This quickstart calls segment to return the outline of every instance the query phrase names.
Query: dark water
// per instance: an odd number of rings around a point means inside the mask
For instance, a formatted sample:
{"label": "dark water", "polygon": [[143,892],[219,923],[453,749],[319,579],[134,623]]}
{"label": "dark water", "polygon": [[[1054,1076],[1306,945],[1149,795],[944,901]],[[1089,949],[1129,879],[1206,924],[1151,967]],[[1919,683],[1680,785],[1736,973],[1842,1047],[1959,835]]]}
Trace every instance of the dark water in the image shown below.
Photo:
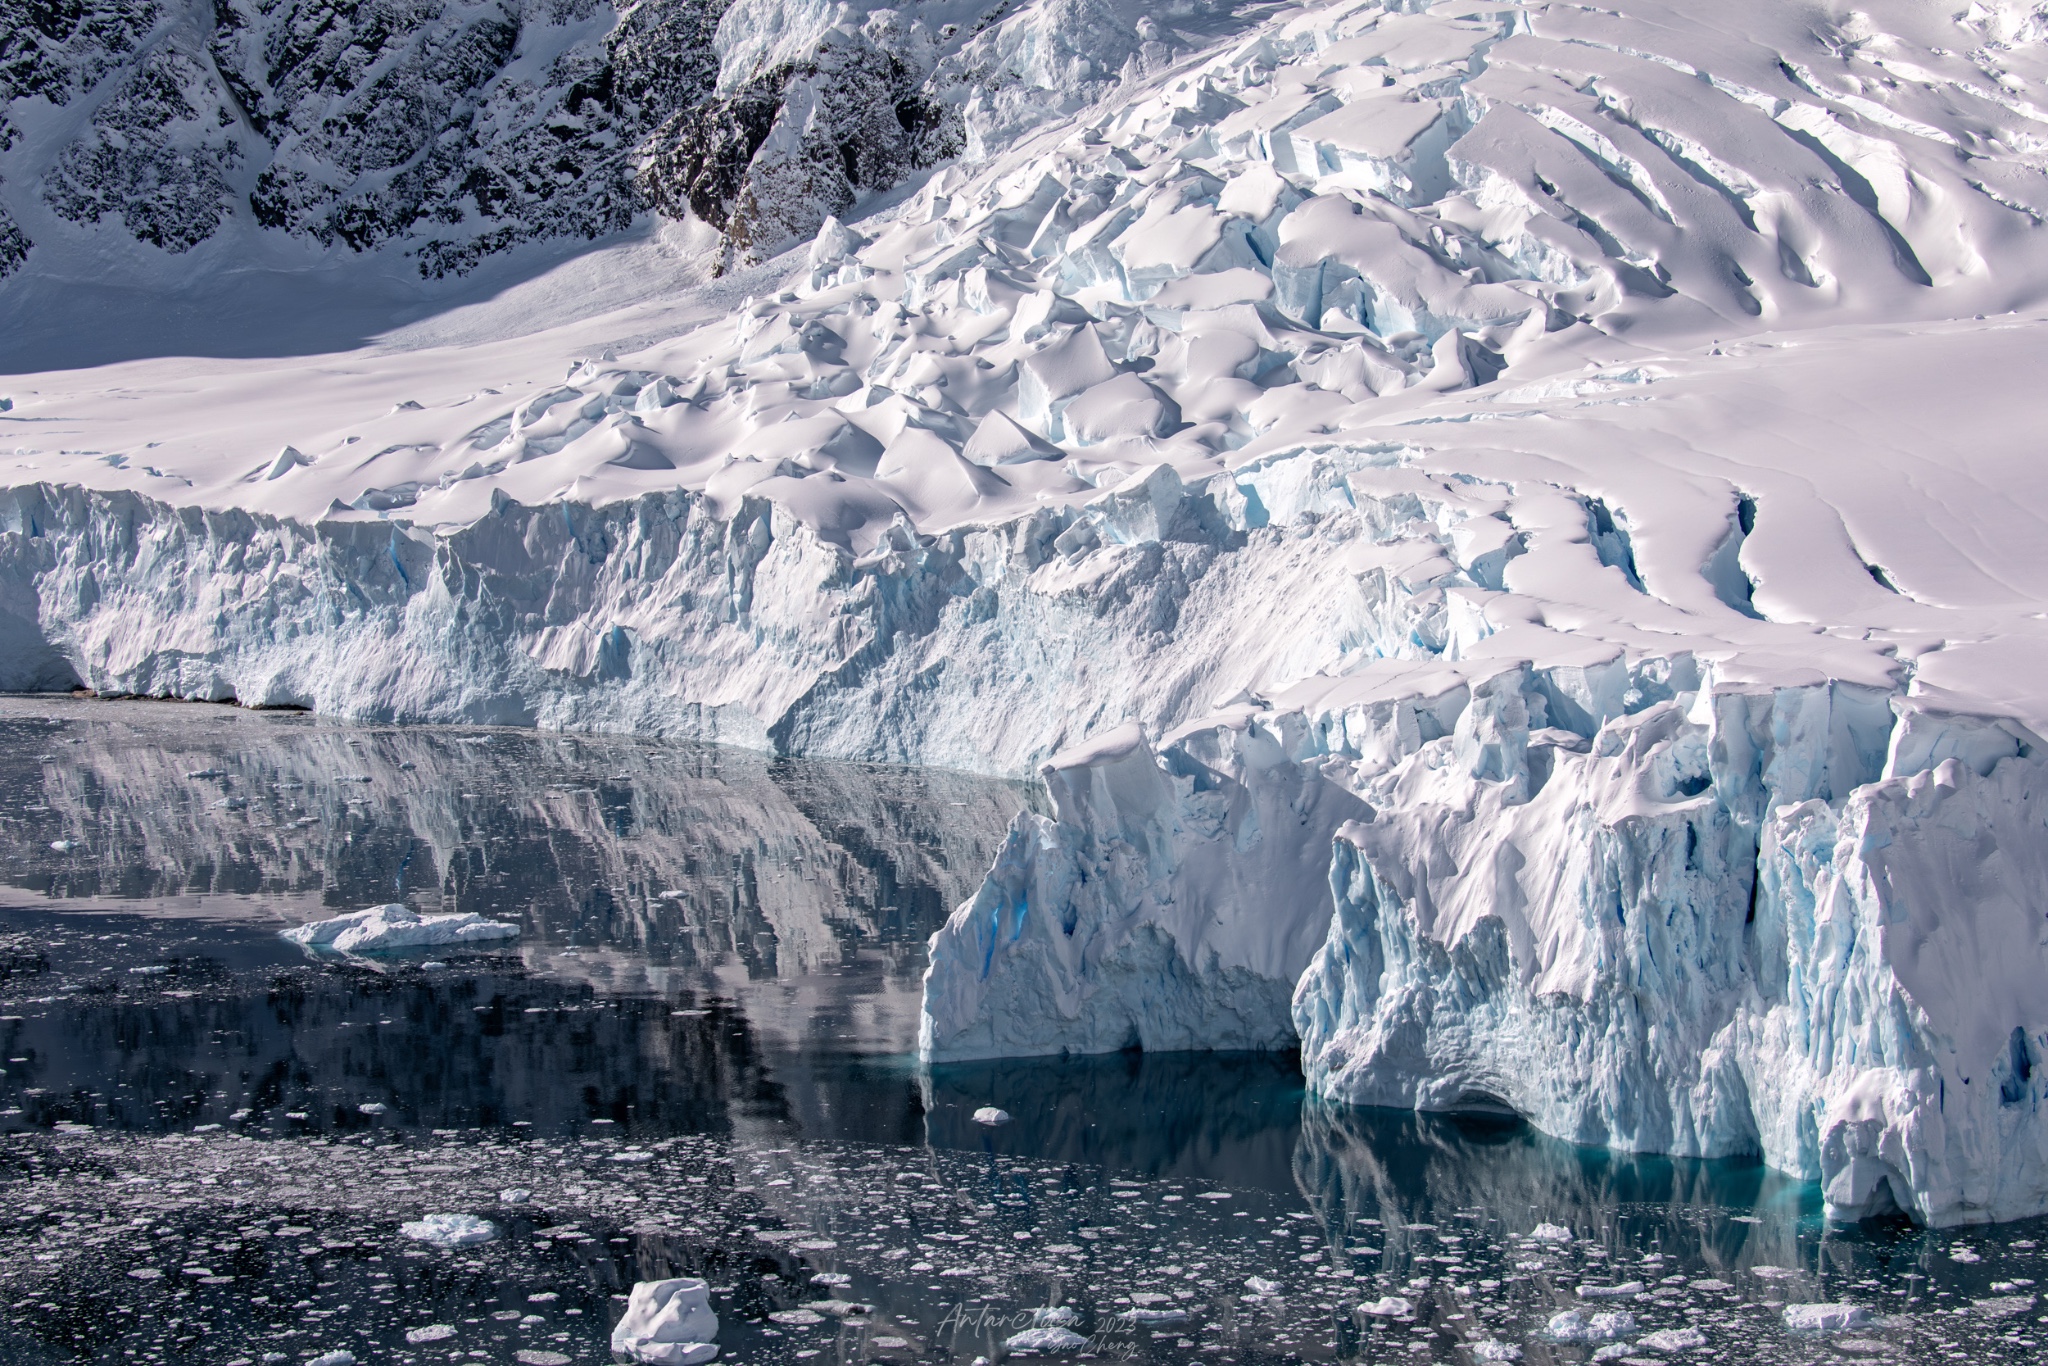
{"label": "dark water", "polygon": [[[2048,1360],[2034,1281],[2048,1278],[2040,1225],[1954,1232],[1825,1226],[1816,1191],[1752,1164],[1677,1162],[1574,1148],[1514,1125],[1307,1106],[1290,1057],[1152,1054],[917,1069],[910,1061],[925,938],[974,887],[1027,789],[954,775],[775,760],[734,751],[521,733],[358,728],[197,705],[0,701],[0,1361],[306,1362],[342,1350],[362,1361],[603,1362],[620,1297],[636,1280],[696,1273],[716,1285],[727,1361],[998,1360],[1035,1308],[1069,1308],[1079,1356],[1156,1361],[1590,1361]],[[475,911],[520,925],[508,945],[354,959],[311,956],[277,937],[279,928],[395,899],[424,912]],[[428,1213],[468,1213],[493,1223],[492,1242],[443,1250],[402,1232]],[[1786,1330],[1785,1303],[1854,1301],[1867,1321],[1821,1337]],[[1545,1327],[1573,1307],[1629,1314],[1608,1340],[1563,1343]],[[1577,1287],[1634,1283],[1640,1293],[1589,1302]],[[971,1119],[989,1104],[1014,1117],[993,1129]]]}

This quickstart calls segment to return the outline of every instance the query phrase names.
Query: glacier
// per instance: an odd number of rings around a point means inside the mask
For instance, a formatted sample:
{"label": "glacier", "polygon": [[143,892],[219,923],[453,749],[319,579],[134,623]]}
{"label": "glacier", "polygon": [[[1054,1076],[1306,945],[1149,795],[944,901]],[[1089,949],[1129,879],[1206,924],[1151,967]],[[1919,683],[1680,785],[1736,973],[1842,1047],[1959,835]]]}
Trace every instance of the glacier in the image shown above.
{"label": "glacier", "polygon": [[[2048,1212],[2048,1015],[2041,737],[2048,729],[2036,378],[2048,341],[2048,10],[1981,2],[1956,18],[1897,3],[1852,12],[1761,4],[1426,8],[1373,1],[1269,10],[1039,2],[975,29],[912,35],[959,144],[935,165],[775,220],[801,247],[686,288],[563,303],[618,253],[517,287],[470,318],[325,358],[153,359],[0,379],[0,686],[303,707],[338,716],[658,734],[809,755],[1039,777],[1052,809],[1016,816],[983,883],[932,941],[919,1042],[928,1062],[1143,1048],[1298,1048],[1315,1104],[1513,1112],[1556,1137],[1648,1153],[1749,1156],[1822,1186],[1831,1214],[1964,1223]],[[909,33],[897,12],[749,2],[720,21],[724,97],[807,52]],[[809,71],[777,97],[776,167],[802,167],[856,81],[858,64]]]}

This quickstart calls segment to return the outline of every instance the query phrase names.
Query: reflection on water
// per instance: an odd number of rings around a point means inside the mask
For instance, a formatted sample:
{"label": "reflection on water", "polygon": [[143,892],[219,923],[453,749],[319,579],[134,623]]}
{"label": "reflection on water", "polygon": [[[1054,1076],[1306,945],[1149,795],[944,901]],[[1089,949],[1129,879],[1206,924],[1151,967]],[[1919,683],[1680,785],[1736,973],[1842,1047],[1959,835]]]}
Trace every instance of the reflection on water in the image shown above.
{"label": "reflection on water", "polygon": [[[1580,1285],[1631,1284],[1632,1359],[1663,1360],[1687,1332],[1738,1360],[1802,1365],[1823,1350],[1782,1330],[1785,1300],[1854,1299],[1873,1311],[1853,1354],[1914,1361],[2037,1359],[2042,1230],[1829,1229],[1812,1189],[1751,1164],[1671,1161],[1576,1148],[1514,1124],[1307,1105],[1288,1055],[1125,1055],[918,1067],[911,1062],[924,940],[971,890],[1030,791],[968,776],[785,761],[715,749],[524,733],[364,728],[200,706],[0,700],[0,1132],[0,1182],[17,1212],[0,1218],[0,1360],[305,1360],[318,1345],[424,1362],[409,1336],[431,1317],[468,1359],[599,1361],[616,1293],[638,1278],[690,1272],[718,1280],[729,1355],[764,1366],[998,1359],[1019,1315],[1053,1302],[1074,1307],[1098,1357],[1162,1362],[1469,1361],[1511,1348],[1532,1366],[1579,1366],[1594,1349],[1544,1336]],[[279,927],[390,900],[517,921],[513,944],[356,960],[314,958],[278,938]],[[487,1250],[422,1258],[397,1226],[432,1210],[469,1210],[517,1233]],[[1391,1295],[1409,1306],[1398,1316],[1358,1311]],[[1014,1117],[996,1128],[971,1119],[990,1104]]]}
{"label": "reflection on water", "polygon": [[[1154,1178],[1219,1181],[1277,1191],[1293,1189],[1291,1162],[1301,1121],[1302,1077],[1291,1054],[1146,1054],[1134,1051],[1110,1056],[951,1064],[931,1069],[921,1081],[927,1136],[936,1145],[1099,1166]],[[993,1128],[973,1122],[974,1110],[990,1104],[1014,1116],[1011,1123]]]}
{"label": "reflection on water", "polygon": [[[747,1117],[904,1138],[915,1131],[915,1086],[897,1067],[883,1098],[851,1060],[906,1051],[914,1037],[924,940],[972,889],[1028,792],[1020,786],[946,773],[785,761],[733,750],[527,733],[360,728],[200,705],[0,703],[0,885],[7,930],[37,953],[4,986],[51,997],[21,1020],[1,1023],[22,1111],[34,1119],[172,1125],[299,1112],[316,1128],[378,1103],[429,1127],[525,1121],[551,1131],[599,1117],[694,1129]],[[407,961],[318,965],[274,938],[277,927],[394,899],[426,912],[472,910],[521,924],[516,949],[460,956],[446,972]],[[780,1083],[763,1070],[766,1056],[781,1057]]]}

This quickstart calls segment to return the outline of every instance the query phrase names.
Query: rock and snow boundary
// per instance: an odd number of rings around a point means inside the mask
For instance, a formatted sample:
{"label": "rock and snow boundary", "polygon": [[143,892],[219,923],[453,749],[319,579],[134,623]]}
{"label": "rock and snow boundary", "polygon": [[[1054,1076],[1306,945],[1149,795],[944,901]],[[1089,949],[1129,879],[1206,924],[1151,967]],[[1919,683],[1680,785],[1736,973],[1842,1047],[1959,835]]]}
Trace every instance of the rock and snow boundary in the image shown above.
{"label": "rock and snow boundary", "polygon": [[655,731],[821,755],[1047,775],[1057,816],[1021,816],[987,883],[934,940],[921,1049],[931,1060],[1124,1048],[1300,1046],[1313,1090],[1338,1102],[1513,1110],[1558,1135],[1645,1151],[1742,1155],[1821,1180],[1838,1215],[1898,1208],[1943,1224],[2048,1210],[2044,785],[2048,493],[2033,444],[2048,292],[2048,17],[2014,4],[1947,19],[1915,6],[1726,5],[1709,18],[1645,0],[1614,12],[1331,4],[1254,14],[1221,44],[1094,13],[1160,52],[1114,81],[1044,55],[1086,28],[1064,10],[1030,6],[988,32],[990,107],[964,159],[853,229],[829,221],[778,291],[651,346],[558,369],[563,337],[310,366],[155,362],[32,380],[15,391],[0,482],[0,684],[301,705],[353,716]]}

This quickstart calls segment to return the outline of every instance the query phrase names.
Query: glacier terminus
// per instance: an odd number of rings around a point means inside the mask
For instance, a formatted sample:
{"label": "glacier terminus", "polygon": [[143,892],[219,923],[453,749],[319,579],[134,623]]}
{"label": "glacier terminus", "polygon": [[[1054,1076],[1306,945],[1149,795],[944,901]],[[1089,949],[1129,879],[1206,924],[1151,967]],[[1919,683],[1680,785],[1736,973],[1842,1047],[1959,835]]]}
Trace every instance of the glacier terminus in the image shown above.
{"label": "glacier terminus", "polygon": [[[2048,1214],[2048,468],[2048,6],[2020,0],[1480,2],[1031,0],[1020,4],[500,0],[398,24],[349,7],[103,0],[93,22],[6,0],[0,111],[0,397],[0,688],[298,707],[341,718],[630,733],[1038,780],[1050,802],[1015,816],[982,883],[931,940],[917,1042],[927,1063],[1142,1050],[1298,1050],[1313,1103],[1513,1114],[1557,1138],[1645,1153],[1754,1158],[1821,1187],[1830,1216],[1962,1225]],[[299,278],[351,299],[354,332],[188,345],[210,317],[227,338]],[[152,298],[167,341],[123,348],[115,321]]]}

